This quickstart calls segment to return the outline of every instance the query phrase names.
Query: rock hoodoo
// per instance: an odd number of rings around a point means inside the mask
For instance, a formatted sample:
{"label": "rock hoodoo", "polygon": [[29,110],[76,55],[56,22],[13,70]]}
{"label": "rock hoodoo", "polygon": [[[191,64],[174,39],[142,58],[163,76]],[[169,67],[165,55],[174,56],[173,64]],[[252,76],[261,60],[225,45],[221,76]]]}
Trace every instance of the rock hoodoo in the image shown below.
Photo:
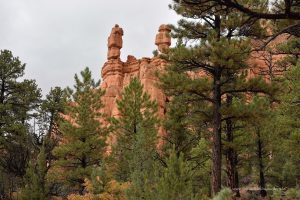
{"label": "rock hoodoo", "polygon": [[[122,42],[123,30],[116,24],[112,29],[110,36],[108,38],[108,59],[103,65],[101,74],[102,78],[101,88],[105,89],[106,93],[103,97],[103,102],[105,106],[104,111],[108,116],[112,117],[116,117],[119,115],[116,102],[117,99],[120,98],[123,88],[128,85],[132,77],[138,77],[143,85],[146,92],[150,94],[151,98],[156,100],[159,107],[158,111],[160,118],[164,116],[165,105],[166,97],[160,89],[156,87],[157,79],[155,72],[163,70],[167,63],[163,59],[156,57],[151,58],[145,57],[138,59],[131,55],[128,55],[126,62],[120,60],[120,50],[122,47]],[[171,37],[167,34],[171,31],[169,27],[165,25],[161,25],[159,29],[159,33],[157,34],[155,43],[157,44],[159,49],[163,51],[170,46],[171,42]]]}
{"label": "rock hoodoo", "polygon": [[123,43],[122,39],[123,33],[123,29],[119,27],[120,26],[116,24],[112,29],[110,36],[108,38],[108,54],[107,56],[108,60],[112,59],[116,59],[120,58],[120,50],[122,47]]}
{"label": "rock hoodoo", "polygon": [[171,30],[169,26],[164,24],[159,27],[159,32],[156,36],[155,43],[158,47],[158,49],[161,53],[165,53],[168,48],[170,47],[171,43],[171,39],[170,34]]}

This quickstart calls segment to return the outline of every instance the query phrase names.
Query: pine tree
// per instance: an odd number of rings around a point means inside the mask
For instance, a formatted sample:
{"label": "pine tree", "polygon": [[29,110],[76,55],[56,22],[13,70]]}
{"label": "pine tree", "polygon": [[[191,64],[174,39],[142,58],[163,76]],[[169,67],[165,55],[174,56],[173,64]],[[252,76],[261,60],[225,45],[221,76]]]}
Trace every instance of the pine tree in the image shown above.
{"label": "pine tree", "polygon": [[[252,111],[253,116],[244,122],[244,128],[241,130],[244,131],[244,135],[241,136],[241,139],[245,141],[240,144],[244,146],[240,154],[248,154],[247,158],[240,158],[240,161],[245,163],[246,162],[252,166],[251,172],[246,175],[252,178],[253,177],[252,181],[255,181],[260,189],[260,194],[263,198],[267,195],[267,191],[265,190],[267,183],[266,175],[268,166],[270,162],[270,153],[272,150],[271,145],[273,134],[269,129],[268,125],[274,116],[272,113],[271,108],[270,99],[264,96],[255,96],[252,101],[248,106],[249,106]],[[252,177],[248,175],[251,174]]]}
{"label": "pine tree", "polygon": [[[281,94],[278,98],[280,103],[274,108],[274,118],[269,126],[274,136],[271,144],[272,146],[272,159],[269,166],[268,176],[271,177],[272,184],[276,187],[295,187],[295,185],[299,185],[300,173],[298,169],[299,159],[298,154],[296,154],[297,148],[297,144],[299,141],[299,136],[298,131],[300,124],[298,119],[299,117],[299,107],[298,109],[300,83],[299,78],[300,71],[299,64],[299,57],[300,41],[299,37],[294,37],[280,45],[274,52],[286,54],[283,59],[276,63],[279,69],[284,69],[285,71],[282,76],[278,77],[276,81],[280,83],[282,90]],[[279,29],[283,27],[278,27]]]}
{"label": "pine tree", "polygon": [[166,200],[172,199],[173,200],[190,199],[194,199],[195,197],[193,190],[193,183],[192,176],[193,174],[191,168],[188,163],[184,158],[182,152],[178,158],[175,148],[168,153],[170,154],[166,162],[167,167],[163,168],[161,176],[158,181],[157,186],[157,192],[154,193],[155,199]]}
{"label": "pine tree", "polygon": [[131,185],[128,194],[128,199],[145,199],[147,185],[151,184],[151,173],[153,172],[154,160],[156,149],[158,121],[157,114],[157,106],[156,102],[152,101],[147,93],[143,92],[143,87],[137,78],[133,78],[128,86],[124,90],[121,99],[117,101],[118,108],[120,113],[120,117],[113,120],[114,127],[116,135],[116,142],[114,146],[112,155],[117,166],[115,166],[115,172],[116,180],[126,182],[130,181]]}
{"label": "pine tree", "polygon": [[105,164],[100,167],[94,169],[89,180],[88,179],[86,184],[88,191],[92,194],[94,199],[108,200],[113,199],[124,200],[126,196],[126,190],[128,189],[129,183],[122,183],[115,180],[114,180],[112,176],[111,177],[110,169],[105,168],[108,166]]}
{"label": "pine tree", "polygon": [[52,136],[59,135],[58,124],[57,124],[60,119],[62,113],[63,114],[64,113],[64,109],[66,98],[65,92],[59,87],[54,87],[56,88],[51,88],[49,93],[45,96],[47,97],[42,101],[37,118],[38,129],[36,135],[36,143],[39,145],[43,144],[44,140],[48,140]]}
{"label": "pine tree", "polygon": [[66,95],[64,91],[59,87],[54,87],[56,88],[51,88],[50,92],[46,96],[46,98],[42,101],[37,117],[37,122],[38,128],[35,132],[35,143],[38,148],[45,148],[46,159],[48,164],[48,169],[52,167],[52,163],[55,159],[51,151],[58,145],[59,140],[61,136],[58,124],[63,114],[66,101]]}
{"label": "pine tree", "polygon": [[10,179],[4,182],[13,181],[13,188],[20,187],[19,181],[25,174],[28,162],[31,156],[31,153],[34,149],[32,142],[33,138],[30,132],[30,121],[32,118],[32,113],[36,112],[37,107],[39,106],[41,94],[34,80],[21,79],[24,74],[25,64],[22,63],[18,57],[14,57],[11,51],[7,50],[1,50],[0,55],[0,147],[1,151],[0,162],[0,172]]}
{"label": "pine tree", "polygon": [[[298,144],[300,140],[299,127],[300,127],[299,116],[300,111],[299,108],[299,101],[300,81],[299,77],[300,73],[300,65],[299,60],[296,65],[291,67],[284,75],[283,79],[284,83],[283,84],[286,89],[284,94],[281,98],[281,103],[278,108],[277,113],[277,117],[274,125],[274,132],[276,135],[276,139],[274,142],[274,148],[273,150],[274,160],[271,168],[273,177],[276,177],[277,186],[282,187],[293,187],[299,184],[300,176],[300,172],[297,167],[299,164],[300,159],[298,154],[299,148]],[[283,163],[279,166],[277,162]]]}
{"label": "pine tree", "polygon": [[[222,12],[230,12],[239,13],[247,16],[248,20],[253,22],[257,20],[261,21],[262,19],[269,24],[272,24],[272,34],[268,34],[268,39],[264,41],[264,45],[257,50],[263,50],[266,46],[280,35],[284,33],[295,36],[296,37],[300,37],[300,14],[299,16],[300,6],[298,0],[279,0],[271,3],[265,0],[252,1],[242,0],[244,1],[221,0],[197,0],[191,1],[187,0],[183,0],[184,3],[191,6],[203,5],[212,10],[218,10]],[[248,33],[247,35],[257,40],[257,34],[253,34],[253,31],[251,31],[251,27],[246,25],[240,30],[243,32]]]}
{"label": "pine tree", "polygon": [[[57,145],[58,141],[59,133],[57,123],[59,121],[64,110],[65,96],[63,91],[60,87],[56,87],[50,90],[49,94],[46,95],[46,99],[42,100],[41,104],[36,117],[37,121],[38,128],[33,130],[34,142],[33,140],[35,152],[31,157],[30,165],[28,167],[26,171],[25,180],[25,185],[22,190],[22,194],[24,199],[45,199],[51,191],[49,191],[55,183],[52,183],[47,180],[46,176],[49,170],[52,166],[52,162],[54,161],[54,157],[52,153],[53,148]],[[34,121],[34,125],[37,123]]]}
{"label": "pine tree", "polygon": [[[210,192],[210,180],[208,175],[211,167],[211,161],[209,149],[210,147],[209,138],[210,136],[207,124],[210,120],[209,114],[200,116],[195,114],[201,112],[206,112],[209,108],[205,105],[201,103],[196,103],[199,99],[197,95],[177,92],[172,98],[172,101],[167,104],[166,115],[164,122],[164,127],[166,131],[166,135],[164,137],[163,153],[159,157],[163,167],[167,169],[167,161],[171,155],[169,154],[175,150],[178,160],[181,154],[184,160],[191,169],[193,176],[191,178],[196,191],[200,194],[205,195]],[[191,83],[190,79],[185,79],[177,85],[182,85]]]}
{"label": "pine tree", "polygon": [[59,179],[68,184],[73,189],[81,194],[83,194],[85,190],[84,182],[85,178],[89,178],[92,172],[92,169],[101,163],[105,149],[106,131],[101,125],[100,121],[103,114],[99,111],[102,107],[101,98],[104,93],[100,88],[97,88],[91,76],[91,71],[86,67],[81,73],[81,80],[76,73],[75,78],[75,93],[69,88],[70,97],[65,110],[65,116],[59,124],[60,131],[62,135],[62,140],[60,145],[53,150],[53,154],[57,159],[55,165],[59,170],[54,171]]}
{"label": "pine tree", "polygon": [[[215,195],[221,188],[222,144],[221,139],[223,123],[226,123],[228,128],[225,133],[233,135],[231,128],[233,119],[238,117],[228,113],[223,114],[223,109],[230,110],[232,98],[239,98],[247,93],[271,93],[272,89],[260,78],[248,79],[246,73],[248,66],[246,62],[250,53],[250,42],[239,36],[247,36],[250,34],[263,35],[264,31],[259,26],[259,20],[250,21],[244,14],[238,15],[231,13],[231,9],[223,13],[221,6],[214,9],[207,9],[212,5],[209,3],[192,3],[188,1],[174,1],[172,7],[178,14],[182,15],[184,19],[180,20],[177,27],[172,28],[176,32],[172,35],[181,41],[176,48],[170,50],[167,58],[171,61],[171,66],[168,70],[169,72],[161,78],[164,88],[171,93],[171,96],[182,93],[197,96],[193,101],[187,101],[193,108],[193,104],[202,105],[192,113],[197,113],[199,126],[203,124],[209,125],[202,128],[211,130],[212,136],[212,194]],[[253,7],[261,5],[261,9],[265,9],[261,4],[257,4]],[[191,42],[189,46],[182,42]],[[245,32],[245,26],[249,28]],[[224,49],[230,49],[230,51],[224,51]],[[204,105],[208,106],[203,109]]]}
{"label": "pine tree", "polygon": [[42,147],[38,156],[37,159],[36,163],[31,162],[28,167],[26,171],[25,178],[25,186],[22,190],[22,199],[27,200],[42,200],[47,199],[48,193],[49,192],[46,183],[46,174],[48,170],[45,149],[46,148]]}
{"label": "pine tree", "polygon": [[[196,96],[198,95],[181,93],[180,95],[175,94],[172,99],[172,101],[167,104],[167,108],[166,117],[164,121],[164,127],[167,133],[165,139],[164,149],[164,154],[168,156],[169,151],[174,147],[178,158],[181,152],[185,158],[190,159],[191,157],[191,150],[198,145],[199,139],[204,138],[208,138],[208,134],[204,127],[208,128],[206,124],[209,120],[210,116],[201,116],[193,114],[200,111],[204,112],[208,109],[206,105],[195,103],[200,99]],[[177,84],[190,84],[187,82],[193,82],[186,78]],[[192,107],[189,102],[194,102]],[[203,122],[200,125],[199,121]]]}

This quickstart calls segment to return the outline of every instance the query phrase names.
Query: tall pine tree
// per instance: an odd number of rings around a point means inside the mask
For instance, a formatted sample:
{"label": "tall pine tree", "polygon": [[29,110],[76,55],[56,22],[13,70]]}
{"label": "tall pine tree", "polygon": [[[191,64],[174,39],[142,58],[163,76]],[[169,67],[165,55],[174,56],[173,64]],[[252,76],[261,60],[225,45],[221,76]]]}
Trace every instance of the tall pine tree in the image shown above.
{"label": "tall pine tree", "polygon": [[[64,93],[62,89],[58,87],[50,90],[49,94],[46,95],[46,99],[42,100],[41,104],[36,117],[37,119],[38,128],[34,127],[33,130],[34,141],[33,139],[35,152],[32,156],[24,178],[24,185],[22,189],[22,193],[23,199],[44,199],[48,197],[52,191],[51,192],[51,188],[56,184],[48,181],[46,176],[49,170],[52,166],[52,163],[55,159],[52,153],[53,148],[58,144],[59,131],[57,125],[63,113],[65,101],[65,97]],[[34,125],[35,127],[36,122],[34,120]]]}
{"label": "tall pine tree", "polygon": [[147,199],[147,191],[148,187],[151,183],[155,157],[156,153],[158,123],[157,112],[157,106],[156,102],[151,100],[149,95],[143,91],[143,86],[137,78],[133,78],[128,86],[124,90],[121,99],[117,101],[120,117],[113,119],[113,122],[117,140],[114,146],[112,155],[116,163],[115,170],[116,179],[125,182],[130,181],[131,185],[128,192],[128,199]]}
{"label": "tall pine tree", "polygon": [[[230,104],[231,99],[235,96],[248,93],[268,92],[269,88],[261,78],[247,79],[247,74],[245,73],[248,68],[246,61],[250,53],[250,43],[241,36],[246,36],[250,34],[263,34],[263,30],[259,26],[259,20],[249,20],[245,15],[241,14],[237,16],[229,10],[223,11],[221,6],[214,9],[209,9],[212,5],[209,3],[201,3],[186,1],[174,1],[172,8],[185,19],[179,20],[178,27],[173,28],[175,32],[173,36],[179,39],[179,45],[175,48],[170,50],[168,55],[172,66],[169,69],[169,73],[162,77],[163,86],[166,90],[175,91],[181,90],[182,92],[192,94],[198,97],[198,104],[207,105],[206,109],[200,109],[198,113],[199,119],[207,117],[211,119],[208,124],[212,134],[212,194],[215,195],[221,188],[222,144],[221,140],[222,126],[223,122],[227,119],[227,127],[229,127],[231,117],[222,113],[226,105]],[[182,76],[190,80],[185,83],[181,83]],[[263,4],[257,3],[254,7],[260,6],[264,9]],[[191,71],[196,71],[195,76],[191,77]],[[228,134],[232,134],[230,128]],[[245,32],[245,27],[249,28]],[[203,124],[203,120],[198,122]],[[231,49],[227,52],[225,49]],[[187,45],[183,44],[185,41]]]}
{"label": "tall pine tree", "polygon": [[101,120],[103,115],[100,111],[103,105],[102,106],[101,98],[104,93],[100,88],[99,89],[92,78],[91,72],[87,67],[80,73],[81,77],[80,79],[76,73],[75,78],[74,93],[70,88],[69,91],[70,97],[66,107],[64,117],[59,124],[60,131],[62,135],[62,140],[60,145],[53,150],[53,154],[57,159],[55,165],[58,169],[53,171],[57,175],[56,177],[69,185],[74,192],[79,192],[79,194],[83,194],[85,190],[84,182],[85,178],[89,178],[92,172],[92,169],[101,163],[105,149],[106,131],[101,125]]}
{"label": "tall pine tree", "polygon": [[158,178],[157,188],[157,192],[153,192],[154,199],[168,200],[171,199],[177,200],[184,199],[194,199],[195,197],[193,189],[193,182],[192,177],[193,173],[192,172],[191,167],[188,162],[184,158],[182,153],[178,156],[174,148],[169,152],[169,156],[166,162],[167,167],[163,168],[162,171],[161,177]]}
{"label": "tall pine tree", "polygon": [[28,167],[26,171],[25,178],[24,183],[25,181],[25,185],[21,192],[22,196],[22,199],[27,200],[42,200],[47,199],[47,198],[49,194],[48,188],[46,184],[46,176],[48,169],[46,157],[45,149],[46,148],[42,147],[39,154],[38,155],[36,162],[31,162]]}
{"label": "tall pine tree", "polygon": [[7,189],[9,184],[0,185],[0,190],[4,191],[5,195],[15,188],[20,186],[20,180],[26,172],[28,161],[30,160],[31,154],[34,150],[32,143],[33,138],[30,132],[32,113],[35,112],[40,102],[41,93],[34,80],[21,79],[24,74],[25,65],[20,61],[18,57],[14,57],[11,51],[7,50],[1,50],[0,55],[0,155],[0,173],[8,178],[3,182],[13,182],[12,187]]}

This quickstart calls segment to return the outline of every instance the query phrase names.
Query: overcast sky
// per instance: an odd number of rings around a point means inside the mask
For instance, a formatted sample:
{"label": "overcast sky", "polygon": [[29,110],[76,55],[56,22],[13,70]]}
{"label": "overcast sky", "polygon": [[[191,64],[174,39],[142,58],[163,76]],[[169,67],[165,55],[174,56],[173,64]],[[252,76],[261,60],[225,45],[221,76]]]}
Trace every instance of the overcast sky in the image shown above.
{"label": "overcast sky", "polygon": [[124,30],[123,43],[123,47],[121,51],[121,56],[122,60],[126,60],[127,55],[133,55],[138,58],[143,57],[151,57],[153,49],[156,49],[155,43],[155,38],[159,25],[163,23],[176,23],[178,16],[168,6],[172,0],[70,0],[0,0],[0,49],[8,49],[12,51],[14,56],[18,56],[23,63],[26,63],[25,77],[31,79],[36,79],[37,83],[45,95],[52,86],[72,86],[74,74],[80,72],[85,66],[89,66],[93,73],[95,79],[99,79],[102,66],[106,60],[107,50],[107,40],[112,28],[115,24],[119,24]]}

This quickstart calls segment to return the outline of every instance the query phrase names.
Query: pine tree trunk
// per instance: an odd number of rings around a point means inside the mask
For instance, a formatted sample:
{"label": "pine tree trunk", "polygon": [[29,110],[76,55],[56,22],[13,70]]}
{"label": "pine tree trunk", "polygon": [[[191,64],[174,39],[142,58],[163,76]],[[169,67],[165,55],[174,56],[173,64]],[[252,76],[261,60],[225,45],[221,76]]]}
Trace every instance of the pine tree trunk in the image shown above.
{"label": "pine tree trunk", "polygon": [[[227,182],[227,186],[231,188],[232,190],[236,192],[236,193],[237,198],[240,194],[239,193],[239,188],[238,190],[239,185],[238,181],[239,181],[238,177],[237,164],[237,154],[235,150],[232,147],[228,147],[226,151],[226,170],[228,179]],[[227,128],[227,141],[228,143],[232,143],[233,141],[233,136],[231,128],[230,128],[232,124],[231,120],[227,121],[226,120]],[[228,129],[229,127],[229,131]]]}
{"label": "pine tree trunk", "polygon": [[[227,147],[227,148],[225,152],[226,154],[226,170],[228,179],[227,182],[227,186],[236,192],[236,196],[238,197],[240,196],[239,189],[239,183],[237,167],[237,154],[234,148],[232,148],[232,146]],[[231,119],[227,119],[226,122],[226,137],[227,143],[231,145],[232,144],[234,140],[233,133],[233,126],[232,121]],[[232,99],[234,98],[230,95],[227,95],[226,102],[227,106],[230,106],[232,103]]]}
{"label": "pine tree trunk", "polygon": [[259,180],[260,194],[263,198],[264,197],[268,194],[267,193],[265,189],[265,184],[266,186],[265,179],[264,171],[263,158],[263,149],[261,137],[260,132],[261,131],[257,130],[257,138],[258,136],[257,143],[257,152],[259,164]]}
{"label": "pine tree trunk", "polygon": [[46,138],[49,139],[51,138],[51,134],[53,134],[53,130],[54,120],[54,112],[51,112],[50,117],[49,127],[48,131],[46,135]]}
{"label": "pine tree trunk", "polygon": [[[79,193],[80,195],[84,195],[85,187],[84,182],[85,184],[85,180],[83,179],[82,179],[78,182],[80,183],[79,188]],[[84,155],[83,154],[81,161],[81,167],[82,169],[86,169],[87,165],[87,157]],[[82,140],[85,142],[85,139]]]}
{"label": "pine tree trunk", "polygon": [[219,72],[217,71],[214,78],[214,84],[213,97],[214,101],[213,120],[213,136],[212,157],[212,165],[213,163],[212,170],[212,196],[214,196],[220,191],[221,187],[221,158],[222,160],[221,153],[221,115],[220,111],[221,107],[221,96],[220,77],[221,77]]}
{"label": "pine tree trunk", "polygon": [[5,87],[5,82],[6,81],[2,80],[1,89],[0,99],[0,103],[3,104],[4,102]]}
{"label": "pine tree trunk", "polygon": [[[0,104],[3,104],[4,102],[5,88],[5,84],[4,80],[2,80],[1,89],[0,100]],[[2,122],[1,121],[2,121],[1,117],[0,120],[1,120],[0,123],[0,128],[5,124]],[[3,109],[1,113],[0,112],[1,116],[4,116],[5,116],[5,112],[4,114]],[[2,136],[2,134],[0,131],[0,136]]]}
{"label": "pine tree trunk", "polygon": [[79,191],[79,195],[83,196],[84,194],[85,188],[84,183],[85,183],[83,179],[82,181],[80,181]]}
{"label": "pine tree trunk", "polygon": [[235,188],[237,188],[236,195],[236,197],[240,197],[239,184],[239,176],[237,168],[238,160],[238,156],[236,150],[234,153],[234,158],[235,168],[236,166],[235,171]]}

